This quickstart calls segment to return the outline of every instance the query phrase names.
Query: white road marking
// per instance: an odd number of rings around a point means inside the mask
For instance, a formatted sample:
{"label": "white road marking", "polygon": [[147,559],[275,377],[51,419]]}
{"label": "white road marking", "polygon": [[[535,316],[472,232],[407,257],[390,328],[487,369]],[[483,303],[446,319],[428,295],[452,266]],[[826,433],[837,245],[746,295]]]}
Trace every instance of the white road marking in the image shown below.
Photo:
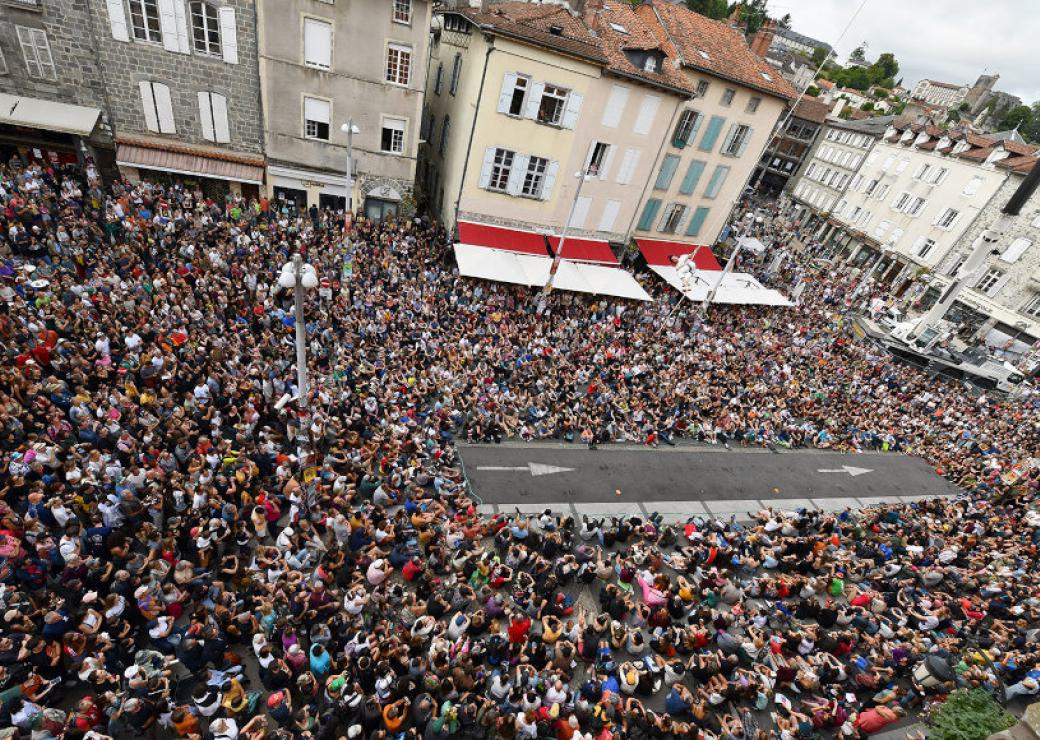
{"label": "white road marking", "polygon": [[574,471],[574,468],[560,467],[544,464],[531,462],[524,466],[478,466],[475,470],[484,471],[527,471],[534,477]]}
{"label": "white road marking", "polygon": [[818,469],[817,472],[822,473],[846,473],[853,477],[865,474],[873,471],[873,469],[869,469],[851,466],[847,465],[843,465],[840,469]]}

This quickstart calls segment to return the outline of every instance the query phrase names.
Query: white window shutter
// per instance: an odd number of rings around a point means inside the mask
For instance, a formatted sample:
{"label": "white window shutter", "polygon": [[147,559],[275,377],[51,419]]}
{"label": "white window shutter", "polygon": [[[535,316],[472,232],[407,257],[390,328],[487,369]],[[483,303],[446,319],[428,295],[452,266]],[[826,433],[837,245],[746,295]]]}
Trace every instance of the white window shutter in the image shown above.
{"label": "white window shutter", "polygon": [[229,121],[228,117],[227,102],[226,98],[218,94],[214,93],[210,95],[212,108],[215,140],[218,143],[230,143],[230,138]]}
{"label": "white window shutter", "polygon": [[514,90],[518,79],[518,75],[514,73],[505,73],[503,81],[497,111],[500,113],[508,113]]}
{"label": "white window shutter", "polygon": [[911,253],[917,256],[921,248],[926,242],[926,238],[920,235],[915,241],[911,249]]}
{"label": "white window shutter", "polygon": [[485,153],[479,180],[479,188],[485,188],[489,185],[496,151],[496,147],[487,147]]}
{"label": "white window shutter", "polygon": [[153,83],[153,91],[155,99],[155,105],[158,116],[158,124],[159,132],[170,134],[176,133],[176,127],[173,113],[171,93],[169,87],[164,84],[158,83]]}
{"label": "white window shutter", "polygon": [[568,96],[566,103],[565,111],[562,118],[561,124],[564,128],[571,129],[575,128],[583,99],[583,96],[572,91]]}
{"label": "white window shutter", "polygon": [[213,115],[210,92],[198,92],[199,113],[202,133],[202,137],[208,141],[215,141]]}
{"label": "white window shutter", "polygon": [[506,192],[510,195],[516,196],[520,195],[523,182],[526,174],[529,158],[527,155],[517,153],[514,156],[507,185]]}
{"label": "white window shutter", "polygon": [[745,135],[736,154],[739,157],[743,155],[748,145],[753,134],[753,128],[748,127]]}
{"label": "white window shutter", "polygon": [[1032,244],[1031,240],[1024,238],[1017,238],[1008,246],[1000,256],[1001,260],[1008,263],[1012,263],[1017,262]]}
{"label": "white window shutter", "polygon": [[238,55],[236,13],[234,8],[223,7],[219,9],[220,30],[223,59],[227,64],[238,64],[239,60]]}
{"label": "white window shutter", "polygon": [[998,294],[1011,278],[1012,273],[1008,272],[998,279],[994,285],[987,293],[987,295],[994,296]]}
{"label": "white window shutter", "polygon": [[604,127],[613,128],[618,127],[622,117],[629,93],[629,88],[619,85],[614,85],[605,108],[601,122]]}
{"label": "white window shutter", "polygon": [[608,200],[603,209],[598,226],[598,231],[611,231],[613,227],[621,207],[621,201],[617,200]]}
{"label": "white window shutter", "polygon": [[551,199],[555,182],[559,169],[559,162],[554,160],[549,162],[544,177],[541,195],[541,199],[546,201]]}
{"label": "white window shutter", "polygon": [[162,42],[165,49],[173,52],[180,53],[180,43],[178,37],[176,17],[176,12],[174,6],[174,0],[158,0],[157,5],[162,35]]}
{"label": "white window shutter", "polygon": [[143,81],[139,83],[139,86],[146,126],[149,131],[159,132],[159,124],[156,112],[156,106],[151,82]]}
{"label": "white window shutter", "polygon": [[609,146],[602,165],[599,175],[599,179],[602,181],[606,181],[608,176],[617,147],[616,145],[611,144]]}
{"label": "white window shutter", "polygon": [[524,112],[524,117],[531,119],[536,119],[542,96],[544,92],[545,83],[541,82],[536,82],[532,84]]}
{"label": "white window shutter", "polygon": [[720,150],[722,152],[727,152],[736,134],[738,128],[738,124],[731,124],[731,125]]}
{"label": "white window shutter", "polygon": [[174,7],[176,22],[178,44],[180,53],[186,54],[190,54],[188,19],[187,8],[184,0],[174,0]]}
{"label": "white window shutter", "polygon": [[575,202],[569,223],[569,228],[583,229],[592,205],[592,197],[582,196]]}
{"label": "white window shutter", "polygon": [[645,135],[649,133],[652,127],[653,122],[662,99],[661,97],[647,94],[644,97],[637,117],[633,127],[633,132],[638,135]]}
{"label": "white window shutter", "polygon": [[106,0],[107,9],[109,17],[112,36],[116,41],[129,42],[129,36],[128,27],[123,0]]}

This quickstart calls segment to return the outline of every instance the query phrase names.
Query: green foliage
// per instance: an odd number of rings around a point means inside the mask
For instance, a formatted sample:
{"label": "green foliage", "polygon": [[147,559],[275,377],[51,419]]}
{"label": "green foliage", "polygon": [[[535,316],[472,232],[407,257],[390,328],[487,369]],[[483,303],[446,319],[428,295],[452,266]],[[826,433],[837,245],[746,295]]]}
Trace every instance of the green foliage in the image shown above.
{"label": "green foliage", "polygon": [[865,45],[862,44],[856,47],[850,54],[848,58],[850,62],[861,63],[865,63],[866,59],[865,52]]}
{"label": "green foliage", "polygon": [[822,91],[816,85],[811,85],[806,88],[805,93],[807,96],[814,97],[818,97]]}
{"label": "green foliage", "polygon": [[1015,725],[1017,720],[996,702],[989,693],[981,689],[958,689],[950,694],[946,701],[933,711],[928,719],[930,740],[984,740],[990,735]]}
{"label": "green foliage", "polygon": [[965,101],[966,102],[962,102],[958,108],[958,110],[964,112],[969,111],[970,107],[969,103]]}
{"label": "green foliage", "polygon": [[822,64],[828,55],[827,50],[821,47],[813,50],[811,59],[814,64],[818,67]]}
{"label": "green foliage", "polygon": [[785,15],[780,18],[777,22],[780,27],[787,29],[791,29],[792,21],[792,17],[790,13],[786,13]]}
{"label": "green foliage", "polygon": [[879,100],[884,100],[890,97],[890,91],[883,88],[876,87],[873,93]]}
{"label": "green foliage", "polygon": [[874,111],[874,102],[867,101],[860,106],[860,111]]}
{"label": "green foliage", "polygon": [[[692,10],[698,13],[714,19],[719,20],[727,18],[729,10],[726,0],[686,0],[687,6]],[[638,4],[639,0],[634,0],[633,4]]]}
{"label": "green foliage", "polygon": [[839,118],[846,120],[850,118],[852,111],[852,107],[846,104],[839,114]]}
{"label": "green foliage", "polygon": [[[878,80],[893,78],[899,73],[899,65],[893,53],[886,52],[881,54],[871,67],[872,75]],[[893,85],[888,85],[885,87],[890,87]]]}
{"label": "green foliage", "polygon": [[1025,124],[1031,123],[1033,116],[1033,111],[1029,106],[1024,105],[1013,108],[1005,114],[997,126],[999,130],[1009,130],[1017,127],[1021,128]]}
{"label": "green foliage", "polygon": [[744,25],[746,35],[749,37],[753,35],[758,31],[768,18],[767,0],[744,0],[735,7],[739,10],[739,20]]}

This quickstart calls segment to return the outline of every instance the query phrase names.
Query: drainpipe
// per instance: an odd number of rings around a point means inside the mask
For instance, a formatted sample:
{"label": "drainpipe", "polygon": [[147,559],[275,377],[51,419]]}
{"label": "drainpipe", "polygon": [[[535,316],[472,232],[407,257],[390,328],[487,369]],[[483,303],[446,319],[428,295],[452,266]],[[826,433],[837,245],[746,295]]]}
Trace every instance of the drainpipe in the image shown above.
{"label": "drainpipe", "polygon": [[493,36],[485,36],[488,44],[479,89],[476,107],[474,111],[464,162],[454,209],[454,219],[453,230],[456,236],[458,235],[458,225],[461,196],[463,191],[472,149],[472,145],[480,109],[484,97],[483,94],[490,55],[495,49]]}
{"label": "drainpipe", "polygon": [[677,104],[667,130],[652,161],[648,177],[644,185],[626,233],[626,249],[633,236],[634,228],[640,215],[639,205],[643,204],[643,200],[646,196],[657,171],[656,165],[661,158],[663,150],[670,141],[679,117],[687,102],[687,99],[680,99]]}

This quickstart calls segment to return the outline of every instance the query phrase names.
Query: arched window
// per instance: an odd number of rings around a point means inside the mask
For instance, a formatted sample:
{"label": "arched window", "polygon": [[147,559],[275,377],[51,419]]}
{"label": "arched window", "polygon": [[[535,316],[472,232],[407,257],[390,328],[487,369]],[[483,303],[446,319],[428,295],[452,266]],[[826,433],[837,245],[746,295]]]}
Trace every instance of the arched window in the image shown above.
{"label": "arched window", "polygon": [[218,10],[206,2],[190,2],[190,9],[193,39],[193,45],[195,53],[217,56],[221,56],[221,45]]}

